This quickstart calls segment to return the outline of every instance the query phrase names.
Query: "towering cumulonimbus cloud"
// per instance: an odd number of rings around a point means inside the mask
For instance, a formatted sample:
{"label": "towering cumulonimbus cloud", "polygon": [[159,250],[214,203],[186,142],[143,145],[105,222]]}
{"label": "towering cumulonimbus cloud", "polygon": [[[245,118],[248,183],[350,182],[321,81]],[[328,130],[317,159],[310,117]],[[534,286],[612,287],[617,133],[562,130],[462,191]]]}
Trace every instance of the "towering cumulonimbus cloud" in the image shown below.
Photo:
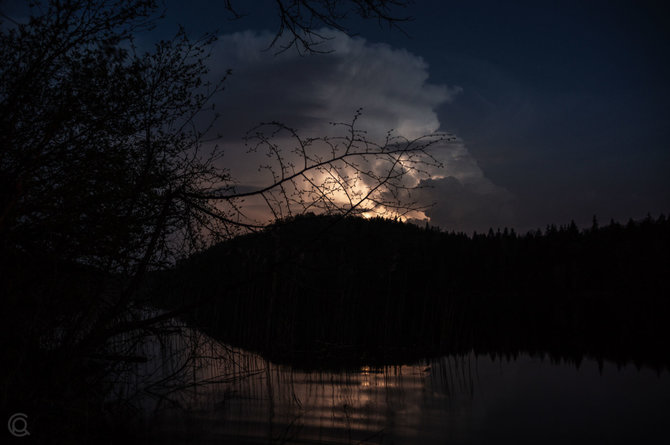
{"label": "towering cumulonimbus cloud", "polygon": [[[267,48],[273,37],[270,33],[243,32],[221,36],[213,49],[213,74],[219,74],[229,67],[234,71],[216,108],[223,113],[215,131],[224,137],[218,143],[224,147],[226,165],[240,184],[258,187],[269,179],[258,171],[256,162],[263,162],[247,153],[241,140],[247,130],[262,122],[278,121],[298,130],[303,137],[331,136],[342,130],[330,122],[350,122],[359,107],[363,110],[357,127],[365,131],[368,139],[381,141],[389,132],[410,139],[448,129],[438,121],[436,108],[462,94],[461,88],[428,83],[428,66],[422,58],[406,51],[331,30],[321,30],[322,34],[331,37],[321,48],[325,53],[301,55],[292,50],[276,54],[276,48]],[[408,186],[423,186],[413,196],[428,204],[435,203],[434,207],[418,217],[450,230],[479,230],[511,222],[512,195],[486,178],[461,140],[437,143],[430,151],[443,166],[429,168],[430,180],[417,174],[408,174],[405,180]],[[291,142],[278,140],[279,144]]]}

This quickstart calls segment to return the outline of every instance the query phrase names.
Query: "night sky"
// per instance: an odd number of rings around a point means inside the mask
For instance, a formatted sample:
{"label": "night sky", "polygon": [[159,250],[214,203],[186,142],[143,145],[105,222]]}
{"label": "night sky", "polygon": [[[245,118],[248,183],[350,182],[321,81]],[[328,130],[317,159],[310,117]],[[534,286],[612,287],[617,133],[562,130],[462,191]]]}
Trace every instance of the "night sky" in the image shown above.
{"label": "night sky", "polygon": [[233,73],[216,105],[223,114],[215,130],[225,135],[222,141],[233,176],[242,184],[259,185],[254,158],[246,157],[240,139],[246,130],[261,121],[279,120],[309,135],[327,134],[329,121],[349,121],[357,108],[363,107],[362,125],[375,137],[392,128],[409,138],[438,130],[455,134],[460,141],[443,149],[439,156],[447,168],[422,184],[434,187],[421,193],[421,200],[437,203],[427,214],[432,223],[449,230],[486,230],[490,227],[510,226],[522,231],[575,220],[581,226],[589,225],[594,214],[603,222],[667,213],[670,208],[669,102],[670,80],[668,13],[661,2],[507,2],[485,1],[459,2],[423,1],[396,10],[396,16],[414,18],[401,26],[406,34],[355,17],[344,23],[356,36],[323,30],[334,39],[326,43],[333,53],[301,57],[294,49],[276,56],[274,50],[264,51],[279,26],[273,1],[232,2],[245,17],[232,21],[220,1],[193,0],[188,2],[172,0],[166,3],[167,15],[155,32],[140,37],[139,43],[148,45],[153,38],[169,36],[182,23],[193,37],[204,31],[216,31],[219,36],[211,62],[214,75],[232,69]]}

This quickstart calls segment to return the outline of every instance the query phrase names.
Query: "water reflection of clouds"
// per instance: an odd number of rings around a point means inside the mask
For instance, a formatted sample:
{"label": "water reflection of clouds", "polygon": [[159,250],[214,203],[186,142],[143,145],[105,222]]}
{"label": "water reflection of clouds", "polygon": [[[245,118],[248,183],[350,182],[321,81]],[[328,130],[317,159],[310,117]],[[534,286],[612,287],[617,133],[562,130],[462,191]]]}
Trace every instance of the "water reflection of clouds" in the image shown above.
{"label": "water reflection of clouds", "polygon": [[209,357],[196,367],[198,378],[211,383],[186,390],[181,400],[191,411],[164,412],[157,428],[173,439],[187,433],[189,441],[218,441],[262,443],[285,443],[295,441],[314,443],[355,443],[367,441],[378,443],[488,443],[519,438],[531,442],[551,442],[545,431],[563,431],[563,439],[604,437],[614,443],[637,443],[636,438],[651,439],[657,434],[670,432],[665,420],[670,414],[670,377],[667,372],[659,377],[649,370],[640,372],[629,366],[620,370],[606,365],[601,376],[595,361],[586,360],[578,370],[571,364],[557,364],[521,355],[514,361],[495,360],[484,356],[445,357],[433,360],[429,364],[362,368],[345,372],[314,371],[308,372],[274,364],[256,355],[215,343],[203,342],[203,353]]}
{"label": "water reflection of clouds", "polygon": [[[305,372],[270,363],[255,355],[238,351],[241,356],[235,362],[255,365],[261,372],[253,373],[253,366],[246,366],[246,371],[251,373],[250,377],[226,384],[234,389],[212,386],[199,398],[200,410],[207,410],[214,400],[219,400],[223,394],[228,394],[229,400],[220,414],[225,420],[227,436],[259,438],[272,436],[278,443],[287,438],[282,435],[289,430],[300,436],[301,440],[332,441],[339,443],[357,442],[372,437],[412,438],[419,434],[418,427],[425,427],[422,420],[426,415],[436,419],[444,409],[438,406],[428,407],[433,413],[427,413],[425,399],[428,387],[428,394],[454,393],[455,389],[445,389],[444,385],[453,384],[454,380],[442,379],[440,373],[434,375],[433,371],[441,366],[412,365],[390,366],[381,368],[363,367],[357,370],[336,373],[323,371]],[[225,365],[213,363],[208,372],[212,375],[229,372]],[[437,398],[437,404],[446,403],[445,399]]]}

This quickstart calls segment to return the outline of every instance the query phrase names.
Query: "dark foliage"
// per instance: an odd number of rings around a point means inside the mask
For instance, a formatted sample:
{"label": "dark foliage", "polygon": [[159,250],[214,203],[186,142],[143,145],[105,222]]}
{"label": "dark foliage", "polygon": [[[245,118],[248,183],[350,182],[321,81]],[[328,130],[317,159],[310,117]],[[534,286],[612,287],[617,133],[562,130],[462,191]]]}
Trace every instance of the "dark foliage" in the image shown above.
{"label": "dark foliage", "polygon": [[[207,33],[195,41],[181,28],[173,38],[140,50],[133,36],[151,30],[159,19],[161,1],[152,0],[39,0],[28,2],[27,16],[16,19],[7,15],[0,4],[0,281],[3,366],[0,375],[2,409],[30,413],[31,439],[57,443],[99,439],[109,433],[109,413],[132,415],[138,404],[116,399],[112,389],[122,383],[129,364],[146,358],[137,356],[138,343],[174,332],[162,324],[176,314],[156,314],[146,308],[147,273],[164,267],[216,240],[258,227],[241,220],[241,200],[257,195],[273,206],[272,198],[299,198],[303,190],[284,191],[295,177],[315,170],[335,172],[338,166],[329,158],[307,164],[312,152],[302,145],[304,168],[285,176],[285,155],[277,145],[272,145],[277,179],[258,192],[238,193],[218,149],[202,144],[217,116],[210,100],[223,89],[225,77],[215,78],[209,72],[207,60],[215,34]],[[387,9],[402,2],[382,0],[371,2],[301,1],[298,8],[281,1],[279,15],[286,37],[294,31],[301,33],[290,45],[303,41],[311,45],[311,18],[336,24],[344,11],[394,23]],[[390,159],[420,153],[424,147],[376,146],[376,152],[355,150],[366,139],[352,126],[347,153],[336,160],[343,164],[365,156]],[[335,188],[315,183],[309,192],[327,198]],[[387,189],[400,182],[401,172],[380,177]],[[268,139],[260,127],[252,137]]]}
{"label": "dark foliage", "polygon": [[437,353],[476,351],[507,355],[518,352],[545,353],[579,362],[584,355],[621,362],[633,361],[656,366],[670,365],[667,349],[670,284],[670,222],[663,217],[624,224],[613,223],[580,231],[574,223],[518,236],[512,229],[468,236],[386,220],[306,216],[278,223],[265,231],[232,240],[193,257],[162,278],[170,305],[196,298],[210,301],[197,310],[194,321],[217,338],[264,352],[280,360],[312,364],[413,359]]}

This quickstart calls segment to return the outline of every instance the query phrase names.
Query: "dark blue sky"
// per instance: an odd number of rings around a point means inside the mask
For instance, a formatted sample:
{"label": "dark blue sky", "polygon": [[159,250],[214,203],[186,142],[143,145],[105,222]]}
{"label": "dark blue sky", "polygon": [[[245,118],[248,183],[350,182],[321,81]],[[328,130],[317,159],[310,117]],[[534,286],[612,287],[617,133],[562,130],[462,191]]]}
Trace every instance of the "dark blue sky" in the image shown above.
{"label": "dark blue sky", "polygon": [[[442,130],[458,134],[488,180],[514,196],[514,218],[502,220],[491,218],[490,224],[508,223],[522,229],[575,220],[587,225],[595,213],[603,220],[643,217],[648,211],[655,215],[670,211],[670,113],[668,109],[670,86],[668,13],[661,2],[502,2],[490,1],[450,2],[417,0],[413,5],[397,10],[399,16],[410,15],[415,19],[402,26],[409,36],[355,18],[345,24],[368,42],[384,42],[396,49],[404,49],[427,62],[428,83],[463,88],[451,101],[444,101],[434,108]],[[272,1],[237,2],[238,11],[249,15],[231,22],[218,1],[167,2],[167,18],[161,30],[171,29],[178,21],[195,35],[201,30],[218,30],[221,35],[247,30],[275,31],[278,23]],[[441,221],[436,212],[434,219],[448,225],[448,218]]]}

